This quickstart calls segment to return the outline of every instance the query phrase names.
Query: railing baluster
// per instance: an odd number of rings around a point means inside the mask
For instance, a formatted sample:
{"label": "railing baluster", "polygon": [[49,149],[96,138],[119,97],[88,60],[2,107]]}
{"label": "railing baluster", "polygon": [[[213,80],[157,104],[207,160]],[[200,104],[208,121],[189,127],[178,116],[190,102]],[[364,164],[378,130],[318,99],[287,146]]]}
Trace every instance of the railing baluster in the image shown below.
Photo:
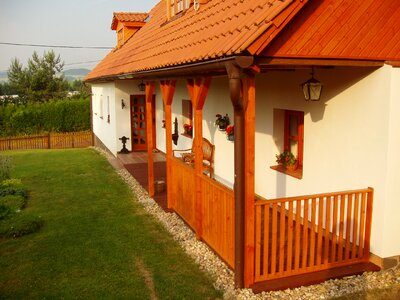
{"label": "railing baluster", "polygon": [[344,259],[347,260],[349,259],[350,251],[351,232],[352,218],[352,206],[354,194],[348,194],[347,197],[347,209],[346,228],[346,237],[345,250],[345,254]]}
{"label": "railing baluster", "polygon": [[285,210],[285,202],[281,202],[280,209],[280,219],[279,238],[279,254],[278,252],[279,258],[279,271],[277,272],[281,273],[284,271],[284,267],[285,247],[285,239],[286,235],[285,228],[285,217],[286,219]]}
{"label": "railing baluster", "polygon": [[329,262],[329,248],[330,234],[330,230],[331,210],[331,204],[332,198],[329,196],[327,196],[326,199],[325,220],[326,218],[325,227],[325,233],[324,252],[324,263],[326,266]]}
{"label": "railing baluster", "polygon": [[343,245],[344,225],[344,221],[345,201],[345,197],[346,196],[342,195],[340,197],[340,211],[339,230],[338,249],[338,262],[342,262],[343,256]]}
{"label": "railing baluster", "polygon": [[301,268],[306,268],[307,266],[308,245],[308,213],[309,199],[307,198],[308,199],[304,199],[304,207],[303,212],[304,210],[303,217],[303,224],[302,251],[302,263]]}
{"label": "railing baluster", "polygon": [[359,246],[358,257],[359,259],[363,258],[364,241],[364,237],[366,217],[366,194],[364,191],[362,194],[361,204],[360,215],[360,231]]}
{"label": "railing baluster", "polygon": [[263,267],[263,274],[266,275],[270,273],[269,262],[270,237],[269,233],[270,231],[270,205],[268,204],[263,206],[264,208],[264,246]]}
{"label": "railing baluster", "polygon": [[316,204],[317,200],[316,198],[312,198],[311,200],[312,204],[311,217],[310,236],[310,248],[309,265],[310,267],[314,267],[315,257],[315,240],[316,216]]}
{"label": "railing baluster", "polygon": [[354,259],[357,257],[357,245],[359,229],[358,219],[359,217],[359,199],[361,194],[359,193],[355,193],[354,206],[354,213],[353,220],[354,218],[353,227],[353,234],[352,245],[351,258]]}
{"label": "railing baluster", "polygon": [[299,269],[300,265],[300,247],[301,227],[301,209],[302,201],[297,199],[296,204],[296,211],[295,238],[295,261],[294,270],[296,271]]}
{"label": "railing baluster", "polygon": [[292,201],[290,202],[289,203],[288,222],[287,228],[288,232],[287,237],[287,254],[286,271],[290,271],[292,270],[292,266],[293,246],[293,201]]}
{"label": "railing baluster", "polygon": [[324,199],[326,198],[322,197],[320,199],[319,197],[318,208],[318,225],[317,244],[317,253],[316,257],[317,257],[316,261],[316,265],[319,266],[321,265],[322,255],[322,246],[323,226],[323,219]]}
{"label": "railing baluster", "polygon": [[271,274],[274,274],[276,271],[276,264],[277,241],[277,203],[273,203],[272,218],[272,233],[271,231],[272,238],[272,242],[271,247],[272,245],[271,254]]}
{"label": "railing baluster", "polygon": [[[256,280],[261,274],[261,254],[262,256],[261,249],[262,234],[261,227],[261,223],[262,219],[261,214],[262,208],[263,210],[265,206],[256,206],[255,209],[255,233],[256,237],[255,246],[255,274]],[[264,248],[265,246],[265,241],[264,239]]]}
{"label": "railing baluster", "polygon": [[334,198],[333,218],[332,221],[333,227],[332,232],[333,234],[332,235],[331,254],[331,263],[336,262],[336,251],[338,232],[337,233],[338,209],[338,195],[335,195]]}

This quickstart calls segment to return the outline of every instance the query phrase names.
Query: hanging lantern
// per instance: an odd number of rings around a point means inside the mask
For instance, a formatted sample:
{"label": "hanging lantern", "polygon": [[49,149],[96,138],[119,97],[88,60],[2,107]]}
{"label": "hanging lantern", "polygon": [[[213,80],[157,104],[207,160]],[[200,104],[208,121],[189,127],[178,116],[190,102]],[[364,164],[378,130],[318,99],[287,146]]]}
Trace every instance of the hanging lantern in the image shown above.
{"label": "hanging lantern", "polygon": [[139,91],[143,91],[141,92],[145,91],[145,86],[146,86],[144,82],[142,80],[140,84],[138,84],[138,87]]}
{"label": "hanging lantern", "polygon": [[304,95],[306,101],[310,100],[313,101],[318,101],[320,98],[323,86],[321,82],[314,78],[314,71],[313,68],[311,74],[312,78],[302,84],[301,85]]}

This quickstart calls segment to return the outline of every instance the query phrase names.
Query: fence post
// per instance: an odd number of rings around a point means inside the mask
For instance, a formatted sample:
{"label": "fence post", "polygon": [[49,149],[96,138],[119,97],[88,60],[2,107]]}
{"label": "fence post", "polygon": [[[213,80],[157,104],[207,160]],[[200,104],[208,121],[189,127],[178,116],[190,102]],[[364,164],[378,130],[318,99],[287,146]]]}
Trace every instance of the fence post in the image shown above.
{"label": "fence post", "polygon": [[49,132],[48,135],[48,149],[51,149],[51,137]]}

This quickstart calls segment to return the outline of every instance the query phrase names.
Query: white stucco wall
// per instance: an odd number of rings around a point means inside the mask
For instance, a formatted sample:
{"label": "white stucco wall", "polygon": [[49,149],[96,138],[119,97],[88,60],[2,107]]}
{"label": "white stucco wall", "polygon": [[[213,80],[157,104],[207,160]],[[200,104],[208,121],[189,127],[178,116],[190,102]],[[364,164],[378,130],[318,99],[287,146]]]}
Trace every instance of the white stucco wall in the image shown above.
{"label": "white stucco wall", "polygon": [[[400,244],[396,239],[399,226],[400,204],[397,198],[400,191],[400,162],[397,156],[397,150],[400,146],[400,120],[396,113],[400,111],[400,70],[387,66],[378,69],[362,68],[347,68],[317,69],[314,76],[324,84],[321,100],[317,102],[305,101],[299,85],[310,78],[310,70],[284,71],[273,71],[256,76],[256,193],[268,199],[318,193],[357,189],[371,187],[375,189],[371,251],[382,257],[386,257],[400,254]],[[209,139],[215,146],[215,178],[228,186],[232,187],[234,176],[234,143],[227,140],[225,133],[218,131],[214,124],[216,114],[228,114],[233,124],[233,110],[229,96],[227,76],[213,78],[203,112],[203,136]],[[276,165],[275,156],[281,147],[281,142],[274,135],[283,129],[274,127],[274,112],[278,109],[298,110],[304,112],[304,145],[303,178],[297,179],[270,169],[271,165]],[[94,117],[95,132],[111,150],[116,152],[120,147],[119,136],[130,136],[129,95],[144,93],[137,90],[137,81],[117,81],[114,88],[113,83],[94,87],[93,93],[105,95],[114,92],[114,103],[113,107],[117,122],[113,124],[106,124]],[[165,118],[161,93],[157,82],[155,91],[156,99],[156,147],[165,153],[165,131],[162,127],[162,122]],[[178,132],[183,133],[182,112],[182,99],[190,99],[183,80],[179,80],[177,86],[172,106],[172,121],[178,117]],[[173,144],[173,149],[191,148],[192,139],[180,135],[177,147]],[[121,99],[125,100],[127,108],[121,109]]]}
{"label": "white stucco wall", "polygon": [[[112,153],[116,154],[117,150],[117,145],[115,133],[116,131],[116,121],[115,114],[116,116],[115,97],[115,85],[113,81],[109,83],[93,84],[92,87],[92,97],[93,131],[96,135],[103,143]],[[107,120],[107,97],[109,97],[110,121],[108,124]]]}
{"label": "white stucco wall", "polygon": [[389,106],[389,115],[388,119],[389,125],[389,130],[387,160],[387,166],[385,196],[385,203],[383,217],[383,227],[378,231],[382,236],[382,245],[383,257],[388,257],[400,254],[400,242],[399,238],[400,218],[400,161],[399,157],[400,141],[400,119],[399,115],[400,111],[400,68],[395,68],[387,67],[391,73],[390,84],[390,88],[391,94]]}

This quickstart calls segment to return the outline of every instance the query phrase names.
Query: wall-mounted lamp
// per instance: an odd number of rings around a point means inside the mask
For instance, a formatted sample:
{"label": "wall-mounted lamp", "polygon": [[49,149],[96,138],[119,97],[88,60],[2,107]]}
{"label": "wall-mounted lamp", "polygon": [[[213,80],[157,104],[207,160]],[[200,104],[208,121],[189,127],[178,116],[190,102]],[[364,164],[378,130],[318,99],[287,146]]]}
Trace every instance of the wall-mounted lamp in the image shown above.
{"label": "wall-mounted lamp", "polygon": [[138,83],[138,87],[139,91],[143,91],[141,92],[145,91],[145,86],[146,88],[145,82],[144,84],[143,79],[139,85]]}
{"label": "wall-mounted lamp", "polygon": [[307,81],[301,84],[301,85],[304,95],[306,101],[310,100],[313,101],[318,101],[320,98],[322,90],[323,84],[319,81],[314,78],[314,68],[312,67],[311,77],[312,78]]}
{"label": "wall-mounted lamp", "polygon": [[124,109],[126,105],[123,98],[122,100],[121,98],[121,109]]}

